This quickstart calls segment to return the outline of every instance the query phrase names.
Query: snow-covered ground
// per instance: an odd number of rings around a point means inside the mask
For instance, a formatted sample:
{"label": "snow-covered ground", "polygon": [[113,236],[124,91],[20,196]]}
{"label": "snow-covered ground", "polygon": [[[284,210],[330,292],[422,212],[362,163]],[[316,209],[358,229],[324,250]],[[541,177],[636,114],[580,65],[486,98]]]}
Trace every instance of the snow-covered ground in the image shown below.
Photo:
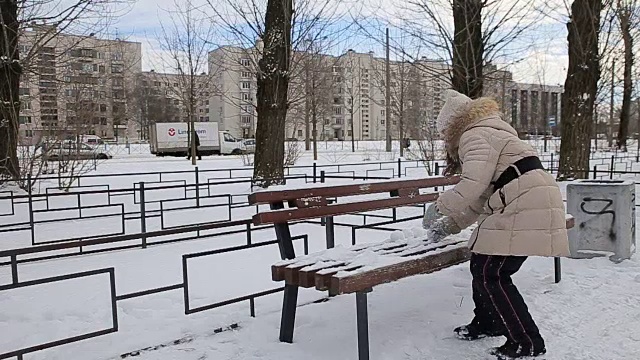
{"label": "snow-covered ground", "polygon": [[[355,359],[357,355],[354,296],[339,296],[319,304],[312,303],[326,294],[313,290],[301,289],[294,344],[278,343],[278,331],[282,293],[256,299],[256,318],[250,318],[248,301],[185,316],[182,289],[152,295],[117,302],[119,332],[26,355],[25,359],[105,360],[119,358],[123,354],[150,347],[157,349],[144,351],[136,358],[145,360],[206,359]],[[545,359],[637,359],[640,352],[640,257],[616,265],[606,258],[563,260],[563,281],[559,284],[553,284],[553,260],[544,258],[530,258],[515,278],[547,342],[549,352]],[[453,339],[452,328],[471,320],[472,306],[468,263],[432,274],[413,277],[375,288],[369,299],[370,333],[372,359],[487,359],[486,348],[502,343],[503,339],[492,339],[469,343]],[[109,278],[107,273],[53,284],[0,291],[0,354],[40,343],[108,328],[111,324]],[[138,249],[81,256],[18,265],[20,282],[76,272],[114,267],[117,295],[182,283],[182,255],[246,244],[245,234],[236,234]],[[276,245],[190,259],[188,263],[190,308],[282,286],[270,280],[270,267],[279,257]],[[96,173],[105,176],[84,181],[82,185],[108,184],[113,188],[132,188],[134,182],[159,180],[152,176],[108,177],[114,173],[194,170],[186,160],[179,158],[159,158],[135,153],[120,155],[99,165]],[[69,220],[36,230],[41,239],[54,239],[89,232],[98,234],[113,231],[114,225],[105,218],[100,221]],[[374,144],[354,154],[348,152],[348,142],[343,152],[340,143],[329,143],[317,163],[335,165],[349,163],[362,163],[366,155],[376,161],[396,160],[397,154],[378,154]],[[213,208],[203,211],[177,211],[164,220],[171,226],[225,217],[225,210]],[[229,175],[206,175],[208,169],[242,168],[242,160],[236,157],[205,157],[199,164],[201,182]],[[299,224],[292,228],[293,235],[309,234],[310,252],[321,250],[324,245],[324,230],[312,224]],[[29,245],[28,233],[0,233],[0,249]],[[391,176],[395,167],[393,163],[381,170],[364,165],[339,170],[374,176]],[[250,191],[249,184],[211,186],[212,194],[245,194]],[[363,230],[358,233],[358,241],[380,241],[389,236],[388,232]],[[350,245],[350,228],[336,227],[336,245]],[[252,242],[275,240],[273,230],[267,229],[253,233]],[[165,175],[163,179],[193,183],[192,173]],[[0,284],[11,284],[10,267],[0,267]],[[19,204],[11,221],[24,220],[29,213]],[[232,213],[234,220],[250,217],[252,209],[246,208]],[[398,209],[399,218],[420,214],[417,208]],[[417,167],[406,170],[409,176],[424,176],[424,169]],[[305,152],[299,163],[306,166],[313,163],[311,154]],[[361,223],[361,218],[346,216],[337,219],[342,222]],[[102,205],[106,200],[97,196],[82,200]],[[395,224],[395,228],[419,226],[419,221]],[[238,323],[238,328],[217,333],[216,329]],[[125,207],[137,208],[132,197],[123,201]],[[168,194],[166,189],[158,197],[179,198],[182,194]],[[615,168],[640,168],[621,161]],[[159,218],[149,223],[149,230],[159,228]],[[63,197],[51,207],[63,207],[67,201]],[[124,230],[131,233],[140,229],[131,224]],[[302,242],[296,242],[297,252],[302,254]],[[0,202],[1,215],[9,204]],[[60,216],[45,212],[37,216]],[[310,174],[310,168],[295,171]],[[10,218],[0,216],[0,224]]]}

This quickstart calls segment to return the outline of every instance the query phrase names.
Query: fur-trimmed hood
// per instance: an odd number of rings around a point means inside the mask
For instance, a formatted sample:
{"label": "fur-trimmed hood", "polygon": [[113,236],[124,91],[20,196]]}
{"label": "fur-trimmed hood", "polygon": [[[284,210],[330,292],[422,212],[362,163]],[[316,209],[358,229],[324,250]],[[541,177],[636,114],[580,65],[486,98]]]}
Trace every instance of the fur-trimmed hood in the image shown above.
{"label": "fur-trimmed hood", "polygon": [[458,161],[458,150],[460,138],[465,131],[477,126],[486,126],[501,130],[507,131],[517,136],[517,132],[508,123],[503,120],[503,116],[496,101],[491,98],[486,97],[482,97],[472,101],[462,113],[462,115],[453,119],[451,123],[444,133],[444,138],[447,155],[454,160]]}

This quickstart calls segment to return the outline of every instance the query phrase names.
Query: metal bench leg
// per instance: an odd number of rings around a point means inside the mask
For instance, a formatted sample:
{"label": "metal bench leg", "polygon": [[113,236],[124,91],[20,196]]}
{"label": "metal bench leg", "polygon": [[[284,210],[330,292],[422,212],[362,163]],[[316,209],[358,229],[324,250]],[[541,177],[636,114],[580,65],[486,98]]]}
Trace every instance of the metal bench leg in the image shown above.
{"label": "metal bench leg", "polygon": [[555,257],[554,260],[554,267],[555,279],[555,283],[559,283],[561,280],[561,260],[559,257]]}
{"label": "metal bench leg", "polygon": [[369,360],[369,346],[368,323],[367,298],[367,293],[371,291],[370,289],[365,291],[359,292],[356,293],[356,306],[357,324],[358,346],[358,360]]}
{"label": "metal bench leg", "polygon": [[293,339],[298,292],[298,286],[294,285],[289,285],[285,285],[284,294],[283,307],[281,317],[280,334],[279,338],[281,342],[292,343]]}

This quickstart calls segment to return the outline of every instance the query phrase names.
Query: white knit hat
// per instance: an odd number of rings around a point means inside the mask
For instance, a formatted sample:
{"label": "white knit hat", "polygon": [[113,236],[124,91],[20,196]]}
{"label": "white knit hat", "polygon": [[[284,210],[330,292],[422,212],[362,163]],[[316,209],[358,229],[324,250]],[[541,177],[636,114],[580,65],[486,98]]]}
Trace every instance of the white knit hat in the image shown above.
{"label": "white knit hat", "polygon": [[464,112],[466,107],[473,100],[466,96],[452,89],[449,89],[444,91],[443,97],[445,102],[436,120],[436,129],[442,136],[455,117],[460,115]]}

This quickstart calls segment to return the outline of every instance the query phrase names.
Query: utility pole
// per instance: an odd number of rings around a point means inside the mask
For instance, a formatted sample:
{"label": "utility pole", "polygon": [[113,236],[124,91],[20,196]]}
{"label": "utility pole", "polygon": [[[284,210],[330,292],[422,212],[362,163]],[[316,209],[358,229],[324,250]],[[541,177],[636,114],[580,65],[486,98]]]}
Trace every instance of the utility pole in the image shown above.
{"label": "utility pole", "polygon": [[391,82],[390,69],[390,58],[389,35],[389,30],[387,27],[386,32],[386,59],[385,63],[386,67],[386,92],[385,96],[386,116],[386,152],[392,152],[391,131],[391,115],[391,106],[390,108],[391,98],[390,93],[391,89],[390,82]]}
{"label": "utility pole", "polygon": [[309,58],[310,54],[307,54],[305,64],[305,150],[308,151],[311,149],[310,116],[310,106],[309,99],[310,91],[309,87],[310,79],[310,63]]}
{"label": "utility pole", "polygon": [[609,120],[608,143],[610,149],[613,144],[613,129],[614,105],[615,73],[615,58],[613,61],[611,73],[611,90],[610,105]]}

